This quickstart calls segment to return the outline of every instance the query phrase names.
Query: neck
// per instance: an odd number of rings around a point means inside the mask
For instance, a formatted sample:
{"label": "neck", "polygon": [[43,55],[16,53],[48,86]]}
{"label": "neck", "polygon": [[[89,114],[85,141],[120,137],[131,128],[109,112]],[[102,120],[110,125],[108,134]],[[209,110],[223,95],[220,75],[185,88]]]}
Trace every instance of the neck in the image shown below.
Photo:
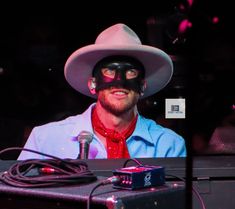
{"label": "neck", "polygon": [[137,108],[136,106],[130,110],[118,116],[115,115],[103,108],[99,102],[98,101],[95,107],[101,121],[105,127],[109,129],[113,129],[117,131],[117,132],[121,132],[125,130],[126,128],[132,121],[137,114]]}

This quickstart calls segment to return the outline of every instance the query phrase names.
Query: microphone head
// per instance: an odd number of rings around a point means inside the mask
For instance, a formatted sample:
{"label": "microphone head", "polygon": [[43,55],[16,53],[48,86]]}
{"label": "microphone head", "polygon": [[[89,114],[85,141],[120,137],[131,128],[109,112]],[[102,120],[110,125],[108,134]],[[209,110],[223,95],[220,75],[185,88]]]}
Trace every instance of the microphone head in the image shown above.
{"label": "microphone head", "polygon": [[77,158],[78,159],[88,159],[89,150],[90,142],[91,142],[93,138],[93,134],[87,131],[81,131],[77,138],[78,141],[80,145],[80,152]]}
{"label": "microphone head", "polygon": [[81,131],[78,136],[77,138],[80,143],[84,143],[85,142],[86,143],[90,143],[91,142],[93,138],[93,134],[91,132],[85,131]]}

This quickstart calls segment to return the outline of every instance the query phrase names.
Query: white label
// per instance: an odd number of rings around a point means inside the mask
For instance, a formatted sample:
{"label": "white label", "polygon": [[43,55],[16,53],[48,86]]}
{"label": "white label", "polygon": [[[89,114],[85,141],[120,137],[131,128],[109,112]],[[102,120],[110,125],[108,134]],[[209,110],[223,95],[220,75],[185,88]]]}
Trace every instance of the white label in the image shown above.
{"label": "white label", "polygon": [[185,99],[179,98],[177,99],[165,99],[165,117],[168,118],[185,118],[185,110],[186,108],[185,103]]}

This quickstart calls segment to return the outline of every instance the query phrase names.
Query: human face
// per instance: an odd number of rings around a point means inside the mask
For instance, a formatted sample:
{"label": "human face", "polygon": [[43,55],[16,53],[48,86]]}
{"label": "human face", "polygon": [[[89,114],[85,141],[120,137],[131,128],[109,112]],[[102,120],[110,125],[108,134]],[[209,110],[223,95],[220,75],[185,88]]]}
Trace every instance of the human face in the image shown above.
{"label": "human face", "polygon": [[109,89],[100,90],[98,93],[98,103],[107,111],[113,114],[113,115],[120,116],[123,114],[127,113],[129,111],[133,110],[137,103],[139,98],[139,94],[132,90],[129,90],[121,88],[114,87],[110,87]]}
{"label": "human face", "polygon": [[145,71],[143,65],[139,61],[134,58],[125,56],[113,56],[102,59],[94,68],[93,74],[96,84],[96,92],[98,96],[98,101],[104,109],[118,116],[127,112],[135,107],[142,91],[143,84]]}
{"label": "human face", "polygon": [[101,90],[107,89],[111,87],[116,87],[125,89],[132,90],[138,93],[142,93],[142,90],[145,71],[143,66],[139,61],[134,58],[125,56],[111,56],[105,58],[96,64],[93,71],[93,77],[95,78],[96,82],[96,90],[97,92]]}

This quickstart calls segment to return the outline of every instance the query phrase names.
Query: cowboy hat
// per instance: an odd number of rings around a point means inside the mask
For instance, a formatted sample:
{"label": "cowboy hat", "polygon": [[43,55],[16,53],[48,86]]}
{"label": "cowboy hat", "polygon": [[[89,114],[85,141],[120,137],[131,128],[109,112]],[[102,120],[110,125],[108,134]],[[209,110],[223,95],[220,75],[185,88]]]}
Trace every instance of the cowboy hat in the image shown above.
{"label": "cowboy hat", "polygon": [[143,98],[154,94],[163,88],[170,80],[172,76],[173,72],[173,64],[171,59],[166,53],[159,49],[151,46],[143,45],[140,40],[136,33],[125,24],[120,23],[112,26],[106,29],[99,34],[94,44],[89,45],[81,48],[75,51],[68,59],[65,64],[64,72],[67,82],[76,90],[81,93],[90,97],[96,98],[96,95],[91,94],[87,85],[88,79],[92,76],[92,72],[95,65],[99,61],[105,57],[113,55],[124,55],[133,57],[137,59],[144,65],[145,69],[145,77],[147,84],[147,86],[142,97]]}

